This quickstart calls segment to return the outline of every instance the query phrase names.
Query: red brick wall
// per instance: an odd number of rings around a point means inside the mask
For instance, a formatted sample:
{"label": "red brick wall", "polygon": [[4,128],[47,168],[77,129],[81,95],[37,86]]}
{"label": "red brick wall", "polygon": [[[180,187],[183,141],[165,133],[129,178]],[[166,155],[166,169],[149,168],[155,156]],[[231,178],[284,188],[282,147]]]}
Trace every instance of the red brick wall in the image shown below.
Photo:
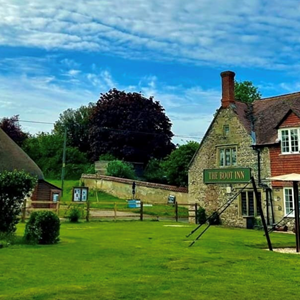
{"label": "red brick wall", "polygon": [[[275,176],[292,173],[296,173],[300,174],[300,154],[291,154],[285,155],[281,154],[281,148],[279,144],[278,146],[274,146],[269,148],[270,150],[271,172],[271,176]],[[272,183],[273,187],[291,186],[291,184],[282,182],[274,182]]]}
{"label": "red brick wall", "polygon": [[300,125],[300,121],[299,117],[292,112],[292,113],[289,114],[285,121],[281,124],[279,128],[297,127],[299,127]]}
{"label": "red brick wall", "polygon": [[[281,145],[270,147],[271,175],[275,176],[292,173],[300,173],[300,154],[281,154]],[[300,127],[300,121],[299,117],[292,112],[288,116],[280,126],[279,128],[283,128]],[[272,182],[272,187],[277,187],[292,186],[292,184],[285,182]]]}

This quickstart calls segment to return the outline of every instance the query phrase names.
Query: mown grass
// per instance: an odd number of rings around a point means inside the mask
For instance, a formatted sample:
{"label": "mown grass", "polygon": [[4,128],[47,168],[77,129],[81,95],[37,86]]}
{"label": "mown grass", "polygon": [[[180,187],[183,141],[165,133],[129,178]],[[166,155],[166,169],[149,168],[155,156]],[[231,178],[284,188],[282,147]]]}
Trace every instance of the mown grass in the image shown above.
{"label": "mown grass", "polygon": [[[90,207],[94,209],[109,210],[113,210],[116,204],[117,211],[126,211],[135,213],[139,214],[139,209],[135,209],[129,208],[126,199],[122,199],[106,193],[102,191],[97,191],[89,189],[89,201],[91,202]],[[175,208],[171,205],[162,205],[156,204],[151,207],[147,206],[144,207],[144,214],[153,216],[164,217],[175,217]],[[61,202],[69,205],[72,199],[72,191],[73,187],[80,186],[79,180],[64,180],[64,187],[63,196]],[[188,218],[188,209],[185,207],[178,207],[178,214],[179,218]],[[47,180],[51,183],[61,188],[61,180]],[[60,213],[60,216],[65,216],[67,212],[65,208],[62,205]]]}
{"label": "mown grass", "polygon": [[[261,231],[211,227],[193,247],[187,247],[192,239],[184,237],[195,227],[189,224],[184,227],[169,227],[173,223],[157,222],[92,222],[75,224],[63,223],[61,227],[61,240],[59,244],[50,246],[34,245],[14,245],[0,250],[0,299],[34,299],[38,300],[53,299],[67,300],[74,299],[165,299],[179,300],[212,299],[299,299],[300,261],[298,255],[277,253],[264,250],[266,242]],[[294,235],[280,234],[272,234],[271,238],[275,247],[295,246]],[[22,235],[24,231],[24,224],[19,224],[17,235]]]}

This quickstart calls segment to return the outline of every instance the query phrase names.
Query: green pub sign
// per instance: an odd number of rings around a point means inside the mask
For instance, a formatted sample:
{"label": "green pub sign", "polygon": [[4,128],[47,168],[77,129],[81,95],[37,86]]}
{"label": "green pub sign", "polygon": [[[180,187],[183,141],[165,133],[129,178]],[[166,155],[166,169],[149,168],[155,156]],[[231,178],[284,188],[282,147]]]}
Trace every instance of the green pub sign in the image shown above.
{"label": "green pub sign", "polygon": [[251,177],[251,169],[249,168],[233,168],[229,169],[205,169],[203,172],[203,176],[204,182],[205,184],[216,183],[245,183],[250,181]]}

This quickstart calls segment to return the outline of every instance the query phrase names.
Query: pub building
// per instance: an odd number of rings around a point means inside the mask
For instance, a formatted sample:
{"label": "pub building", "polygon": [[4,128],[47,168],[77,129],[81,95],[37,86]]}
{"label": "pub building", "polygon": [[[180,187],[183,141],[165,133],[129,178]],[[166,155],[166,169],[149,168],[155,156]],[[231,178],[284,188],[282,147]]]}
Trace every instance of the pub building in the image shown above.
{"label": "pub building", "polygon": [[[251,183],[245,188],[246,183],[241,183],[239,179],[244,175],[241,170],[251,170],[251,174],[255,179],[267,224],[274,225],[286,216],[285,222],[291,231],[294,225],[294,207],[292,182],[284,181],[271,181],[267,178],[293,173],[300,173],[300,92],[256,100],[251,104],[244,103],[239,99],[234,99],[234,72],[226,71],[221,73],[222,85],[222,93],[221,106],[217,111],[189,166],[189,203],[198,203],[209,214],[216,210],[240,191],[238,196],[221,216],[221,224],[238,227],[252,228],[259,216],[257,203]],[[196,221],[191,212],[190,221]]]}

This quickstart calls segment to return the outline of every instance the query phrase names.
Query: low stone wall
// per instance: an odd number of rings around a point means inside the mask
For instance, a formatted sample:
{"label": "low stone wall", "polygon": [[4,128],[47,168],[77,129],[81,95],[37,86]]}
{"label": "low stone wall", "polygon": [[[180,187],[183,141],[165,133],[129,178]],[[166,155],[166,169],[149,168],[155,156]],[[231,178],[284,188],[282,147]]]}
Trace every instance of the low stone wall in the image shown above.
{"label": "low stone wall", "polygon": [[[153,183],[139,181],[135,181],[136,185],[135,192],[136,190],[135,199],[139,199],[146,203],[167,203],[169,195],[173,195],[176,197],[176,201],[180,204],[181,203],[188,204],[188,192],[187,188]],[[132,199],[132,184],[134,180],[127,179],[101,175],[98,174],[94,175],[86,174],[82,174],[81,180],[85,185],[91,189],[97,189],[108,193],[123,199]]]}

